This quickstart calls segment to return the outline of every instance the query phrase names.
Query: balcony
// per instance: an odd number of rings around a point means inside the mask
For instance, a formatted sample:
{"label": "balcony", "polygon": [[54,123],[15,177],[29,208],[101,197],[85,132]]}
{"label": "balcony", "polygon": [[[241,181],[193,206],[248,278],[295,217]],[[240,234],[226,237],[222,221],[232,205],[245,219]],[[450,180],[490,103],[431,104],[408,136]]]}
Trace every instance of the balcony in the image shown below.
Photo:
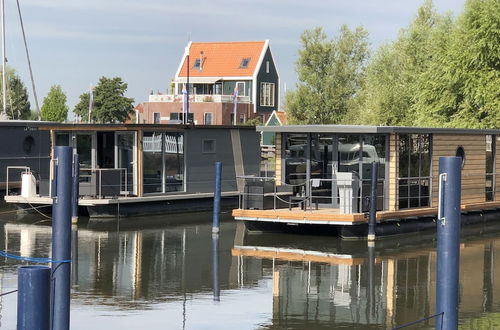
{"label": "balcony", "polygon": [[[212,95],[196,94],[189,96],[190,103],[233,103],[233,95]],[[149,95],[149,102],[163,102],[178,103],[182,103],[183,99],[183,95],[166,95],[160,94],[158,95]],[[238,96],[238,103],[243,104],[250,104],[251,102],[250,96]]]}

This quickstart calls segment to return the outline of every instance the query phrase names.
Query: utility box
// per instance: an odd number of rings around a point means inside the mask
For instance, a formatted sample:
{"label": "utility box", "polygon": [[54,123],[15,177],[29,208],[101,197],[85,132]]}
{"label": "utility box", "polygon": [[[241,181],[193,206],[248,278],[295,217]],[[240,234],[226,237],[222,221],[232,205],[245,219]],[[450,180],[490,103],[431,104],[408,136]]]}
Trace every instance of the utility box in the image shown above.
{"label": "utility box", "polygon": [[358,213],[359,205],[359,177],[356,173],[352,172],[337,172],[336,175],[337,181],[337,185],[339,192],[339,205],[341,214],[347,214]]}

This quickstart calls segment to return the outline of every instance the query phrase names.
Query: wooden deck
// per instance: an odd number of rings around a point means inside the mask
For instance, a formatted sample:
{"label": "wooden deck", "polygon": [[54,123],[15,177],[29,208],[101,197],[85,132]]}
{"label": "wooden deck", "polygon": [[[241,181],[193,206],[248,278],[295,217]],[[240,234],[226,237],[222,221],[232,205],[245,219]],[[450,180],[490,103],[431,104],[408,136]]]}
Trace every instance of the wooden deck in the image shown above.
{"label": "wooden deck", "polygon": [[[236,220],[253,221],[258,221],[284,223],[310,224],[333,225],[354,225],[368,223],[368,213],[340,214],[338,209],[327,208],[315,210],[302,210],[298,208],[290,210],[286,209],[268,210],[253,210],[233,209],[232,214]],[[437,207],[430,207],[428,208],[416,208],[393,211],[381,211],[377,212],[377,222],[393,221],[402,219],[437,216]],[[492,210],[500,208],[500,201],[494,201],[492,202],[486,202],[463,204],[460,206],[463,213],[486,210]]]}

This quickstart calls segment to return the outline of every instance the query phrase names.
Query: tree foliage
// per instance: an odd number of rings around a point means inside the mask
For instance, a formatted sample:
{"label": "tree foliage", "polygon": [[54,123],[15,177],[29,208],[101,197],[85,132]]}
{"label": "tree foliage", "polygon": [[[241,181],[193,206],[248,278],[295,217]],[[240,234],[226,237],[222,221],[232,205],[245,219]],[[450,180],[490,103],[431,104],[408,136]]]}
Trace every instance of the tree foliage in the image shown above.
{"label": "tree foliage", "polygon": [[[133,106],[134,98],[129,98],[124,96],[128,86],[120,77],[108,78],[102,76],[93,91],[93,103],[91,115],[91,120],[100,123],[106,123],[123,122],[129,118],[129,116],[133,111]],[[80,102],[75,106],[74,113],[79,116],[80,116],[83,121],[88,121],[89,101],[89,92],[80,95]]]}
{"label": "tree foliage", "polygon": [[[6,91],[7,96],[6,109],[6,114],[9,119],[29,119],[31,112],[29,98],[27,90],[24,84],[16,73],[13,69],[8,69],[6,77],[7,82]],[[3,96],[2,91],[3,91],[1,78],[0,81],[0,111],[3,111]]]}
{"label": "tree foliage", "polygon": [[48,95],[44,99],[43,104],[41,110],[41,119],[49,121],[63,122],[67,119],[68,107],[66,104],[67,98],[65,94],[59,85],[55,85],[50,88]]}
{"label": "tree foliage", "polygon": [[367,32],[364,28],[359,27],[352,31],[345,25],[341,27],[339,36],[330,40],[320,27],[312,30],[306,30],[301,37],[301,47],[296,67],[299,81],[295,90],[287,93],[285,106],[291,123],[310,124],[324,124],[341,123],[350,109],[353,97],[360,89],[364,65],[368,54]]}
{"label": "tree foliage", "polygon": [[427,70],[418,78],[418,93],[415,107],[418,117],[416,124],[430,126],[466,127],[471,128],[500,128],[500,0],[468,0],[465,5],[464,12],[456,21],[452,30],[447,36],[449,42],[435,53],[433,59]]}
{"label": "tree foliage", "polygon": [[380,46],[375,54],[368,64],[362,92],[360,92],[356,100],[357,112],[356,116],[351,116],[358,123],[381,125],[412,125],[416,119],[414,108],[419,89],[418,77],[428,70],[434,55],[443,44],[443,38],[451,28],[451,17],[439,15],[434,9],[431,1],[426,1],[423,6],[419,8],[417,15],[407,28],[401,30],[397,39],[393,42]]}

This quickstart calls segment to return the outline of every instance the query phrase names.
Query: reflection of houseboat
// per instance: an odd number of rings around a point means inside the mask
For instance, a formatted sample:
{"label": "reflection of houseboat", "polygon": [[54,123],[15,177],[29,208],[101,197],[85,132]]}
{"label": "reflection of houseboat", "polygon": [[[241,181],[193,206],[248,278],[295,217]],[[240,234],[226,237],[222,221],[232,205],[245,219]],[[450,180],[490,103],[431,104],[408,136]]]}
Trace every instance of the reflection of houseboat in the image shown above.
{"label": "reflection of houseboat", "polygon": [[45,124],[44,122],[28,121],[9,120],[7,121],[0,121],[0,133],[2,137],[2,142],[0,145],[0,190],[21,188],[21,173],[26,171],[26,167],[29,167],[34,176],[40,180],[48,179],[49,173],[48,160],[50,159],[49,134],[45,131],[38,130],[38,127]]}
{"label": "reflection of houseboat", "polygon": [[[213,195],[214,177],[214,165],[217,160],[223,163],[222,183],[222,197],[238,197],[238,190],[236,176],[254,174],[258,173],[260,160],[259,135],[253,127],[161,125],[151,125],[137,124],[133,125],[111,124],[98,125],[78,124],[55,124],[42,126],[38,129],[50,132],[52,146],[72,146],[80,158],[80,206],[86,208],[90,216],[99,217],[122,215],[131,215],[209,209]],[[6,196],[5,201],[19,205],[52,204],[50,185],[43,181],[39,183],[38,194],[30,196]]]}
{"label": "reflection of houseboat", "polygon": [[[242,192],[242,205],[232,213],[237,220],[245,220],[249,226],[260,229],[277,229],[292,228],[288,225],[330,225],[344,237],[365,236],[367,228],[368,197],[371,185],[371,163],[376,161],[379,165],[377,189],[377,235],[402,233],[427,229],[435,226],[433,219],[437,213],[438,161],[441,156],[461,156],[463,160],[462,181],[462,211],[467,213],[482,212],[500,207],[500,197],[495,194],[500,184],[496,179],[496,173],[500,168],[500,162],[496,161],[497,140],[500,130],[442,129],[422,128],[326,125],[286,126],[258,127],[258,132],[276,132],[276,178],[260,178],[261,182],[269,180],[259,195],[252,189],[245,188]],[[493,217],[472,215],[465,220],[470,222],[483,221]],[[254,178],[245,185],[256,185]]]}

